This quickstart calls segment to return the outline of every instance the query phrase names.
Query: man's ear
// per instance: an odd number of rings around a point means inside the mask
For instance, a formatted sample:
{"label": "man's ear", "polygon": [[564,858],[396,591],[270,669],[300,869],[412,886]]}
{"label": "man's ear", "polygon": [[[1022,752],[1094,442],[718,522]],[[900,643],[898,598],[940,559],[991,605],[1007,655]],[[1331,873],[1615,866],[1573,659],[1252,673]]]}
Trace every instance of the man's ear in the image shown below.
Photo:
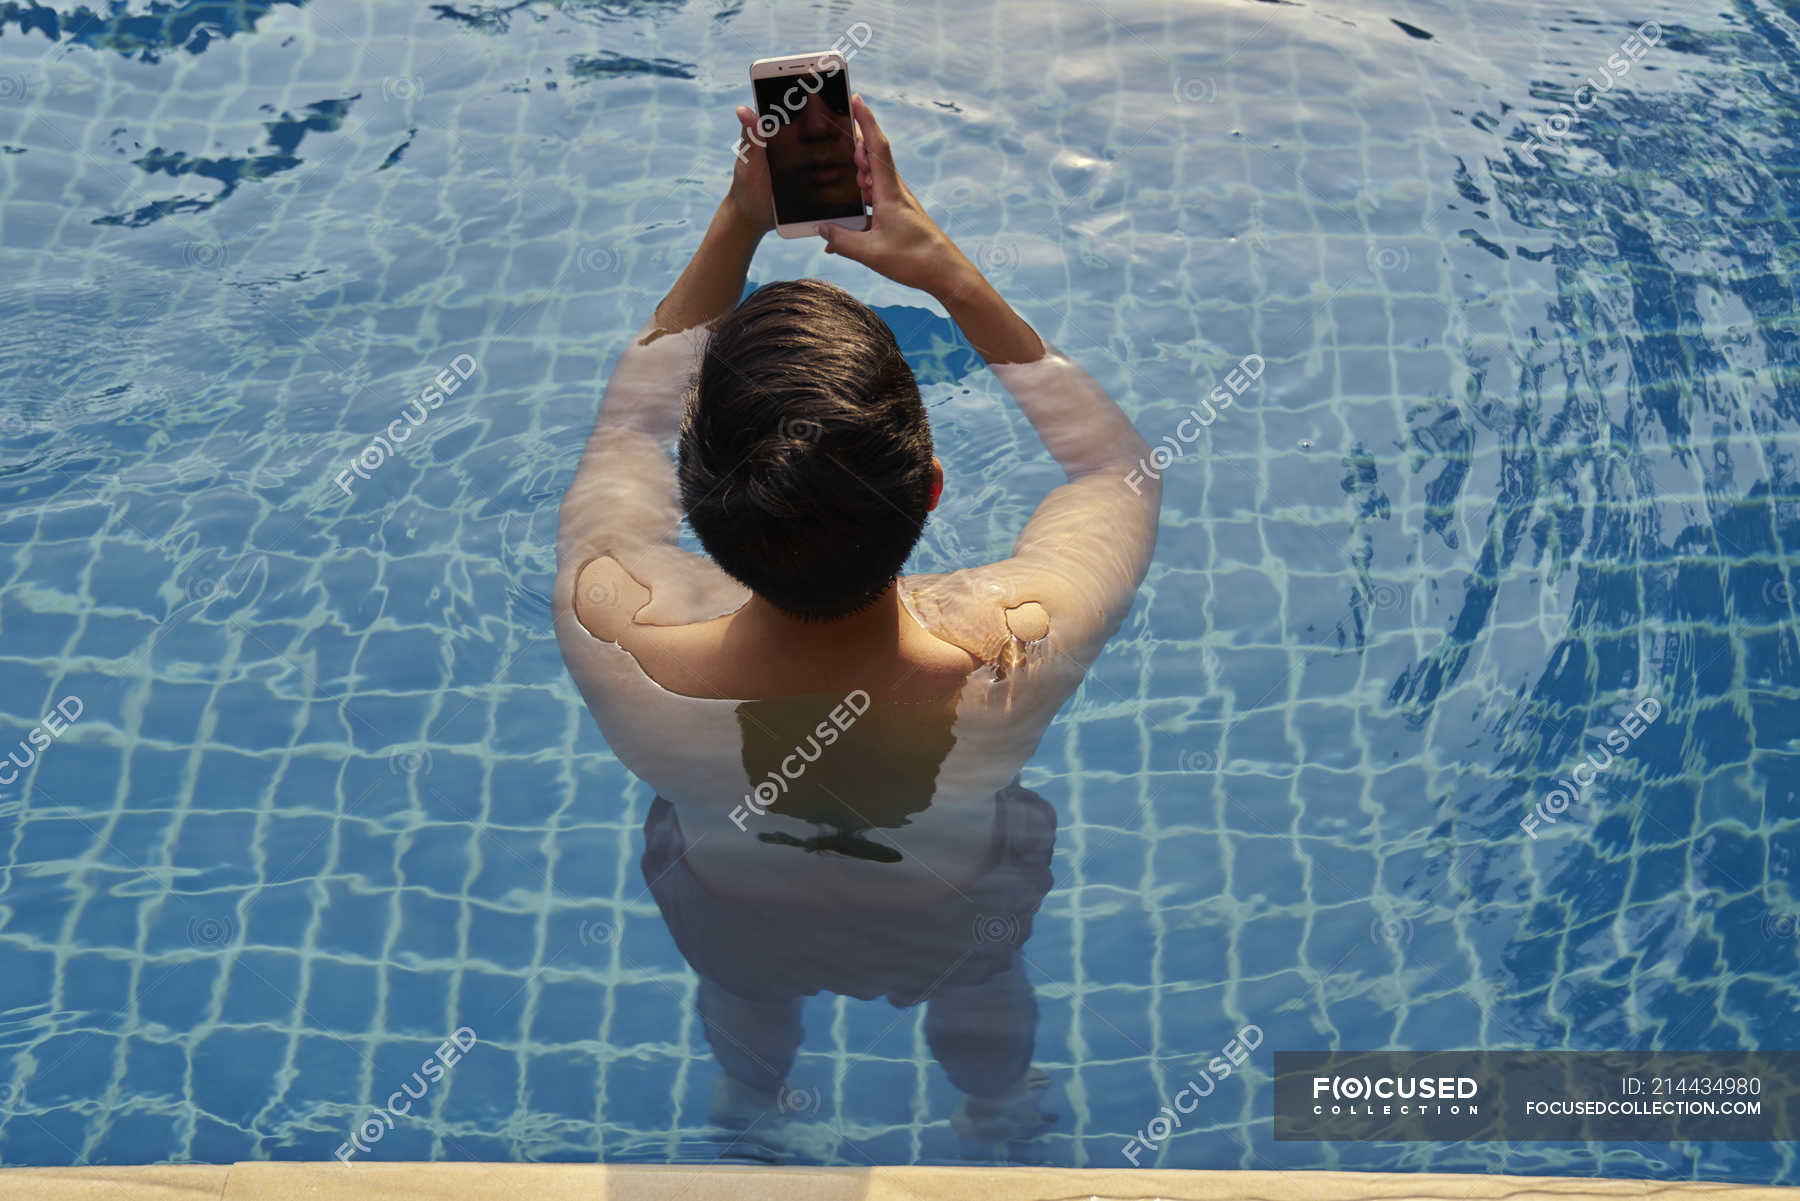
{"label": "man's ear", "polygon": [[943,493],[944,485],[944,473],[941,460],[934,456],[932,462],[932,477],[929,495],[928,511],[935,510]]}

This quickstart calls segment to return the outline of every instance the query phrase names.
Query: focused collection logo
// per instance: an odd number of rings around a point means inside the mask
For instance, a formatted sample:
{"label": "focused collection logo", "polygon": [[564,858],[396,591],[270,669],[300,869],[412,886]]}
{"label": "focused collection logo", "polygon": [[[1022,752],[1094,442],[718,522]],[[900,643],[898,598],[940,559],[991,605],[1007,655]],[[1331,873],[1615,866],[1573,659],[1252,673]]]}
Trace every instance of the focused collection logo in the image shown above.
{"label": "focused collection logo", "polygon": [[1434,1114],[1478,1114],[1479,1082],[1468,1076],[1422,1076],[1316,1075],[1311,1079],[1315,1114],[1391,1115]]}

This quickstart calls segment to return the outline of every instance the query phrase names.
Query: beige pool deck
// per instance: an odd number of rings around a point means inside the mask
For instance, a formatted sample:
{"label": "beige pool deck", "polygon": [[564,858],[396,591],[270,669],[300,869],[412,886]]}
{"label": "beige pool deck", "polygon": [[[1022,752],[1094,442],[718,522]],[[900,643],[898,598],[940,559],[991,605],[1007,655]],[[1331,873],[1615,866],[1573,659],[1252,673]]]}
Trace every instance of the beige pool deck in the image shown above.
{"label": "beige pool deck", "polygon": [[1528,1201],[1592,1197],[1722,1201],[1797,1201],[1800,1190],[1747,1185],[1507,1176],[1315,1172],[1091,1171],[1057,1169],[906,1167],[865,1169],[604,1165],[257,1163],[222,1166],[174,1166],[0,1170],[0,1201],[489,1201],[966,1201],[1240,1201],[1425,1201],[1439,1198]]}

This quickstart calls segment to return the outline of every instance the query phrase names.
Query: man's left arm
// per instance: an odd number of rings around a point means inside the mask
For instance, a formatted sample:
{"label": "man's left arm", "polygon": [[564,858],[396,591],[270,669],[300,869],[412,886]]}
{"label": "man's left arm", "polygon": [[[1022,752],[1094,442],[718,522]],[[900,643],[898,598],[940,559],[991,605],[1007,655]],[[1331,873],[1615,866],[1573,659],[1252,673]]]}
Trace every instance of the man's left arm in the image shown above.
{"label": "man's left arm", "polygon": [[[555,606],[559,618],[572,611],[591,632],[616,627],[619,609],[629,621],[655,592],[659,612],[675,612],[686,602],[718,591],[722,575],[708,561],[677,549],[681,510],[671,448],[680,427],[685,395],[709,325],[730,311],[740,298],[755,250],[774,223],[763,151],[745,136],[729,192],[712,219],[695,254],[645,327],[632,339],[612,371],[597,418],[560,511]],[[739,108],[740,124],[750,128],[750,109]],[[584,587],[587,578],[602,582]]]}

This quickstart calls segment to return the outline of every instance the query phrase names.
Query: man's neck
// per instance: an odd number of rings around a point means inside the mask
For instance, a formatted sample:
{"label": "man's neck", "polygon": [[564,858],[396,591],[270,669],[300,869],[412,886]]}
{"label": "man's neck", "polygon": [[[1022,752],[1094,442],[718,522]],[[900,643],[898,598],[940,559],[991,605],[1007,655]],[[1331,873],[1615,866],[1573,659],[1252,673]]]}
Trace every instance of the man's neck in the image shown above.
{"label": "man's neck", "polygon": [[896,584],[890,584],[886,591],[871,605],[847,616],[823,621],[798,618],[780,611],[761,597],[754,595],[738,613],[733,632],[758,640],[772,640],[791,647],[804,647],[822,652],[854,648],[860,655],[899,648],[903,630],[903,613]]}

